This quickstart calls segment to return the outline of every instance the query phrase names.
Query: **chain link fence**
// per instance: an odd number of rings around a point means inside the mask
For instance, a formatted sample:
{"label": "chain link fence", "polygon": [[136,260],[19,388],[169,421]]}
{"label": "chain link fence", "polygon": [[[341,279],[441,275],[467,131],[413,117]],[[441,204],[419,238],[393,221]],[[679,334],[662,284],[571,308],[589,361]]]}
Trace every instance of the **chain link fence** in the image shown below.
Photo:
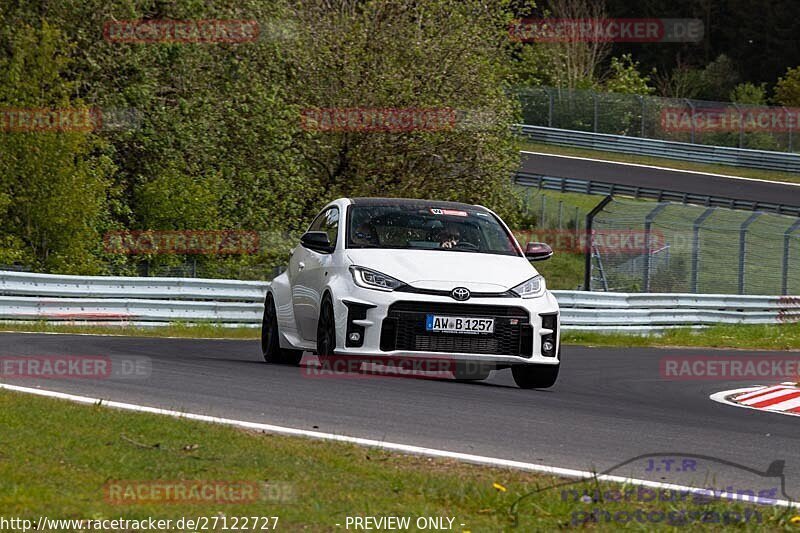
{"label": "chain link fence", "polygon": [[709,208],[664,202],[658,203],[613,198],[593,219],[594,240],[586,249],[591,249],[590,289],[631,292],[668,292],[777,295],[800,294],[800,219],[773,214],[716,208]]}
{"label": "chain link fence", "polygon": [[798,110],[777,106],[759,106],[722,102],[610,93],[600,93],[588,90],[574,90],[545,87],[517,89],[522,106],[523,124],[606,134],[622,135],[672,141],[710,145],[773,151],[800,152],[800,140],[798,136]]}

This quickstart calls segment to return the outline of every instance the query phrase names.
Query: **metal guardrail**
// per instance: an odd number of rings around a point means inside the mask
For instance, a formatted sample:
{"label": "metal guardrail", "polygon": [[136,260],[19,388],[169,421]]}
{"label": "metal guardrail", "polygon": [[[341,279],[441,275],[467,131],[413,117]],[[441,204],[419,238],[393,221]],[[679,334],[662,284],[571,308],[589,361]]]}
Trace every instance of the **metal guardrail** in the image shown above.
{"label": "metal guardrail", "polygon": [[599,181],[549,176],[518,171],[515,176],[515,182],[521,186],[534,187],[555,191],[608,196],[628,196],[636,198],[651,199],[661,202],[666,201],[712,207],[720,207],[732,209],[767,212],[800,217],[800,207],[790,205],[737,199],[667,190],[655,188],[603,182]]}
{"label": "metal guardrail", "polygon": [[605,134],[517,124],[512,127],[520,134],[536,142],[565,146],[665,158],[714,164],[721,164],[760,169],[790,172],[800,172],[800,154],[756,150],[695,144],[619,135]]}
{"label": "metal guardrail", "polygon": [[[263,316],[263,302],[268,282],[173,278],[143,278],[66,276],[0,271],[0,320],[17,322],[42,321],[65,323],[116,324],[159,326],[175,322],[198,323],[216,323],[231,326],[259,327]],[[645,332],[677,327],[695,327],[718,323],[753,324],[775,324],[800,321],[800,297],[681,294],[609,293],[576,291],[553,291],[561,307],[562,329],[568,330]]]}

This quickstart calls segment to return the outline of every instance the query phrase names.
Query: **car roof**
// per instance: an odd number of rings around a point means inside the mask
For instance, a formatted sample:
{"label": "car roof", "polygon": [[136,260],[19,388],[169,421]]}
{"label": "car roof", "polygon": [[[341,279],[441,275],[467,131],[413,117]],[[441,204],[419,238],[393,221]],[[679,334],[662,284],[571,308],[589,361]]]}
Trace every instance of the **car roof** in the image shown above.
{"label": "car roof", "polygon": [[484,211],[488,212],[488,210],[482,206],[458,202],[403,198],[367,197],[358,197],[349,199],[352,205],[361,206],[401,205],[429,207],[436,208],[470,209]]}

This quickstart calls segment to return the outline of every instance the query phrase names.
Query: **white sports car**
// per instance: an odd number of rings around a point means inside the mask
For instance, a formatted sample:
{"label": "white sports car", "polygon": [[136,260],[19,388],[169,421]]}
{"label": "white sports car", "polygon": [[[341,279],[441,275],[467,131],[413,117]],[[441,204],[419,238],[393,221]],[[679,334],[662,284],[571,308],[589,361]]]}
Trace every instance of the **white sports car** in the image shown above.
{"label": "white sports car", "polygon": [[522,388],[545,388],[555,384],[560,366],[559,306],[530,262],[549,258],[553,251],[544,243],[529,243],[524,251],[503,221],[486,207],[452,202],[385,198],[342,198],[329,203],[317,216],[292,253],[287,270],[274,279],[267,290],[262,330],[262,352],[267,363],[299,364],[303,351],[313,351],[323,358],[334,355],[373,361],[389,358],[452,360],[454,377],[466,380],[485,379],[493,369],[511,368],[515,383]]}

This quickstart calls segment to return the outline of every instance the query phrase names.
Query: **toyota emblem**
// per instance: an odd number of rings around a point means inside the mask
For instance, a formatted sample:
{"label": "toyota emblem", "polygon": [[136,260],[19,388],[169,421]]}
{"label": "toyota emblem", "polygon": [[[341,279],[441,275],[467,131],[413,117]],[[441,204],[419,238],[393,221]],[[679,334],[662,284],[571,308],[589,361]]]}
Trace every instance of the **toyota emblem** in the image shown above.
{"label": "toyota emblem", "polygon": [[461,287],[456,287],[451,292],[451,297],[458,301],[464,301],[470,299],[470,292],[467,288]]}

